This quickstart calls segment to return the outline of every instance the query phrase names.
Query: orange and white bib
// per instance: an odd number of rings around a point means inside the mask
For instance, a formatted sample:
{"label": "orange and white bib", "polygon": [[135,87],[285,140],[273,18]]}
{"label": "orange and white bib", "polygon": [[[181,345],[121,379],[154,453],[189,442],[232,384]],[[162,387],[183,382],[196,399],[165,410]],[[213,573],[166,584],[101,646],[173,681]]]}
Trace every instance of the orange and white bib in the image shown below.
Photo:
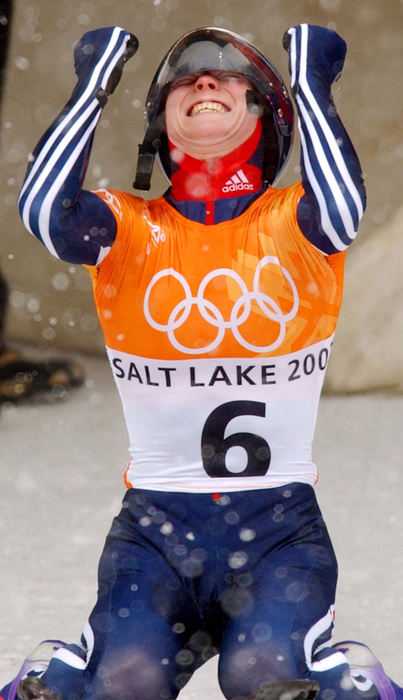
{"label": "orange and white bib", "polygon": [[303,237],[296,220],[296,207],[304,191],[299,183],[283,190],[269,189],[238,218],[209,227],[186,219],[162,198],[146,201],[123,192],[105,191],[96,192],[113,210],[118,226],[116,242],[100,265],[91,269],[96,304],[114,377],[121,397],[129,435],[130,462],[125,476],[128,487],[173,491],[212,492],[273,487],[296,481],[313,484],[318,474],[310,456],[319,398],[341,303],[344,252],[326,258]]}

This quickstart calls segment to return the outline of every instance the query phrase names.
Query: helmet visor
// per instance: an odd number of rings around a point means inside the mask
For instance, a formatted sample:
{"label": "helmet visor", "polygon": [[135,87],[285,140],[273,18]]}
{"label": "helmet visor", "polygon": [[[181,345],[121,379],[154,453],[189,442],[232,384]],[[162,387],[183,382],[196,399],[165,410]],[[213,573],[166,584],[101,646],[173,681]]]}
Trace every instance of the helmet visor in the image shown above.
{"label": "helmet visor", "polygon": [[283,89],[283,82],[280,75],[274,65],[257,48],[242,37],[234,33],[214,27],[209,27],[190,32],[182,37],[170,50],[158,68],[147,98],[147,109],[149,121],[160,109],[166,97],[167,89],[172,82],[190,74],[213,71],[221,71],[237,73],[247,78],[250,82],[264,97]]}

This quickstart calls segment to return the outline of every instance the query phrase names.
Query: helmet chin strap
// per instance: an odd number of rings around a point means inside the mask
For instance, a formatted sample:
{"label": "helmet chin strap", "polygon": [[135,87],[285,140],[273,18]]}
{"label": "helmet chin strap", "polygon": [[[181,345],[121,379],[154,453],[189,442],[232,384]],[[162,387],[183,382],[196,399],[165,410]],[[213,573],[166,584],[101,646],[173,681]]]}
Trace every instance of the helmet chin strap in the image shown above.
{"label": "helmet chin strap", "polygon": [[[138,157],[136,175],[133,184],[134,189],[148,191],[151,185],[151,180],[155,157],[162,144],[162,136],[165,132],[165,116],[163,111],[150,122],[145,135],[143,141],[138,148]],[[248,111],[260,117],[261,117],[265,109],[264,103],[260,95],[256,91],[249,89],[245,94]]]}
{"label": "helmet chin strap", "polygon": [[143,190],[149,190],[151,185],[151,179],[155,157],[162,144],[162,136],[165,131],[165,126],[164,111],[153,119],[150,123],[145,134],[143,141],[138,148],[138,157],[136,175],[133,184],[134,189]]}

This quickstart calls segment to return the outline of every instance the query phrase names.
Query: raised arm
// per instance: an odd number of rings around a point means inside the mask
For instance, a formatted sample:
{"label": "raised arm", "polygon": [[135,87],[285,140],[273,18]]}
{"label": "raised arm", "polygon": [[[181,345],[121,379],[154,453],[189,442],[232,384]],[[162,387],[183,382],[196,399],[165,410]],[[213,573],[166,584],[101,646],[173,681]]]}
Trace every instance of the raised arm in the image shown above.
{"label": "raised arm", "polygon": [[344,250],[355,238],[359,222],[364,212],[366,200],[360,163],[346,131],[339,117],[331,95],[331,85],[339,76],[343,68],[347,45],[334,31],[313,25],[302,24],[288,30],[284,37],[284,44],[289,53],[292,90],[294,94],[298,112],[298,125],[301,143],[301,172],[305,195],[300,201],[297,213],[299,225],[305,236],[322,252],[329,254]]}
{"label": "raised arm", "polygon": [[135,53],[138,43],[135,37],[120,27],[111,27],[87,32],[75,47],[75,70],[78,80],[70,99],[62,111],[42,137],[34,151],[19,198],[20,213],[25,227],[42,242],[53,255],[68,262],[94,265],[100,262],[110,249],[116,234],[116,221],[110,209],[97,195],[82,189],[95,129],[101,115],[102,108],[119,81],[124,63]]}

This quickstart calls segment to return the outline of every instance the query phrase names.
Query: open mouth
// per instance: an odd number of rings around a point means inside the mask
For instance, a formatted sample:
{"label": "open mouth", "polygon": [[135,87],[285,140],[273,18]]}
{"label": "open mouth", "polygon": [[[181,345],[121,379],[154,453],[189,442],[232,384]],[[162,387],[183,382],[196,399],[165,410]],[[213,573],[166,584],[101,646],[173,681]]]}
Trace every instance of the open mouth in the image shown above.
{"label": "open mouth", "polygon": [[224,113],[230,110],[223,104],[219,102],[213,101],[205,101],[203,102],[199,102],[192,106],[188,111],[187,116],[195,116],[199,114],[208,113]]}

